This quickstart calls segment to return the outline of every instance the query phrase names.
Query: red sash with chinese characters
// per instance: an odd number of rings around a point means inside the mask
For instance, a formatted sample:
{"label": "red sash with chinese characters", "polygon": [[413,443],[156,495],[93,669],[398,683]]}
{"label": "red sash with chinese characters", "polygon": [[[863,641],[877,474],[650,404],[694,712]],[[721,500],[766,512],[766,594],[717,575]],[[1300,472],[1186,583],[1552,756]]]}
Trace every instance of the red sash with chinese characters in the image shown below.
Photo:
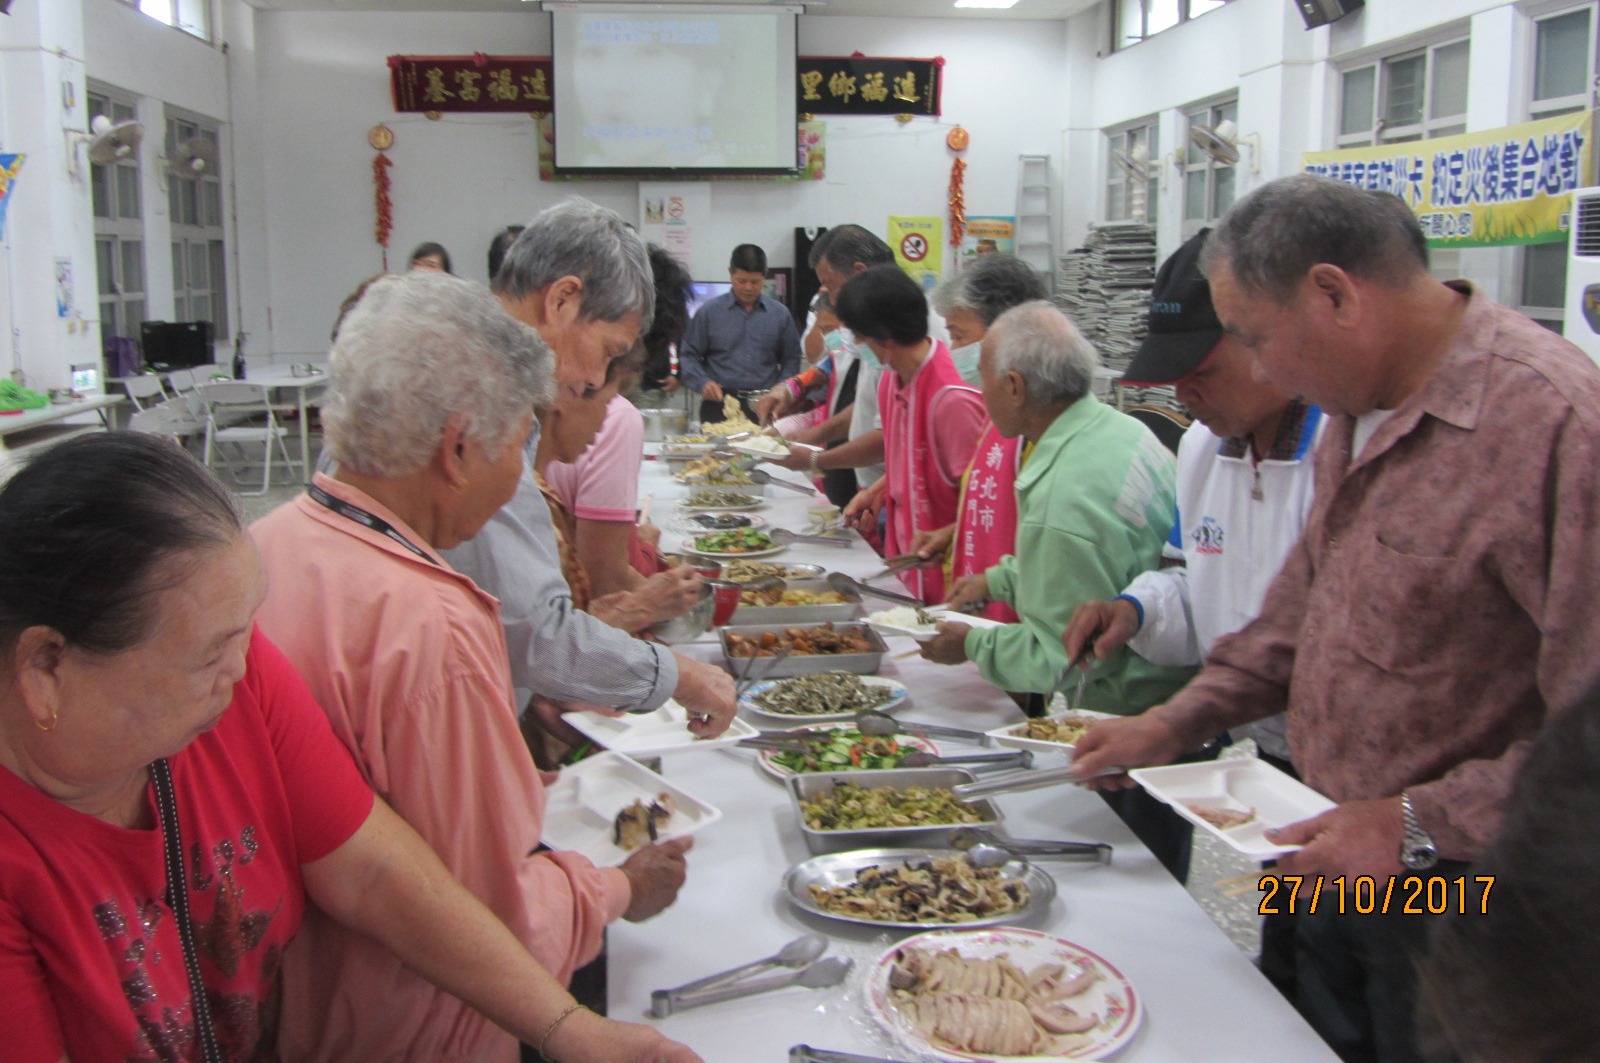
{"label": "red sash with chinese characters", "polygon": [[[984,572],[1014,550],[1019,515],[1014,481],[1021,466],[1026,440],[1022,435],[1006,440],[990,422],[981,436],[963,480],[956,531],[949,550],[947,577],[951,583],[965,575]],[[982,615],[1003,622],[1016,622],[1019,616],[1005,603],[993,602],[983,610]]]}
{"label": "red sash with chinese characters", "polygon": [[[895,372],[885,371],[879,382],[879,409],[884,421],[888,486],[888,512],[885,533],[885,557],[906,553],[916,532],[939,529],[955,520],[960,491],[960,483],[942,475],[932,441],[936,435],[938,408],[941,398],[955,389],[973,391],[960,377],[943,341],[933,340],[931,352],[909,385],[903,389]],[[911,593],[930,605],[944,598],[944,574],[939,567],[914,567],[899,574]]]}

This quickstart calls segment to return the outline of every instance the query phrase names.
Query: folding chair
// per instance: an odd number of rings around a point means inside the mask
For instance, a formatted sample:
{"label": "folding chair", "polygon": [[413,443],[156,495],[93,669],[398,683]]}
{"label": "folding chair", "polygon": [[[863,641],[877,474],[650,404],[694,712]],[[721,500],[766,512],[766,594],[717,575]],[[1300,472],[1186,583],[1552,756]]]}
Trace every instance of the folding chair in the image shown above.
{"label": "folding chair", "polygon": [[[221,457],[235,483],[245,483],[240,474],[240,467],[246,468],[258,461],[262,470],[259,490],[239,493],[249,496],[263,495],[271,485],[273,462],[278,459],[293,477],[295,465],[289,455],[285,440],[288,431],[280,426],[269,401],[268,389],[261,384],[233,381],[214,381],[200,384],[196,389],[205,406],[206,422],[203,462],[210,467],[213,450]],[[252,456],[251,449],[259,446],[259,456]]]}
{"label": "folding chair", "polygon": [[208,423],[203,406],[196,400],[193,406],[184,395],[139,410],[130,417],[127,427],[129,431],[140,432],[165,437],[182,446],[188,437],[201,435],[206,429]]}
{"label": "folding chair", "polygon": [[141,374],[136,376],[122,380],[121,383],[135,411],[143,411],[150,405],[159,404],[168,398],[166,390],[159,376],[152,374]]}

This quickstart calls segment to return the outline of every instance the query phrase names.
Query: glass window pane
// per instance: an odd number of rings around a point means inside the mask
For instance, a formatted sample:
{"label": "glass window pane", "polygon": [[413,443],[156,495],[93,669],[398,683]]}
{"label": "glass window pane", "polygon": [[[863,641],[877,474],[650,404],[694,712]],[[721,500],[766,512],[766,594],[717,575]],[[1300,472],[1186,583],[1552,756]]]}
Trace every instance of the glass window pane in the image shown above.
{"label": "glass window pane", "polygon": [[1340,135],[1358,134],[1372,129],[1374,121],[1374,110],[1376,67],[1366,67],[1345,73],[1342,79],[1340,123]]}
{"label": "glass window pane", "polygon": [[1235,195],[1235,167],[1218,167],[1213,172],[1213,194],[1209,219],[1219,218],[1232,205]]}
{"label": "glass window pane", "polygon": [[193,293],[210,288],[209,277],[208,249],[206,244],[198,242],[189,245],[190,270],[188,278],[189,282],[188,286]]}
{"label": "glass window pane", "polygon": [[1237,126],[1238,114],[1238,106],[1236,101],[1230,101],[1217,105],[1213,110],[1214,123],[1218,125],[1224,121],[1233,121]]}
{"label": "glass window pane", "polygon": [[1568,256],[1568,243],[1564,242],[1532,245],[1524,249],[1524,268],[1522,290],[1522,304],[1527,306],[1564,307]]}
{"label": "glass window pane", "polygon": [[204,225],[218,227],[222,226],[222,214],[220,202],[220,182],[207,180],[202,182],[202,188],[204,204]]}
{"label": "glass window pane", "polygon": [[1465,114],[1467,106],[1469,53],[1469,42],[1461,41],[1434,50],[1429,119],[1446,118]]}
{"label": "glass window pane", "polygon": [[136,166],[118,165],[114,167],[116,178],[119,217],[137,219],[141,217],[139,182],[139,172]]}
{"label": "glass window pane", "polygon": [[1186,173],[1184,192],[1184,220],[1197,220],[1205,218],[1206,200],[1207,172],[1204,168]]}
{"label": "glass window pane", "polygon": [[177,181],[180,191],[180,201],[182,209],[181,223],[191,225],[200,225],[197,182],[193,180]]}
{"label": "glass window pane", "polygon": [[1107,197],[1107,210],[1106,217],[1109,222],[1127,219],[1126,188],[1124,181],[1116,180],[1108,184]]}
{"label": "glass window pane", "polygon": [[99,305],[101,326],[102,346],[109,337],[129,334],[119,332],[117,319],[118,303],[115,299],[102,301]]}
{"label": "glass window pane", "polygon": [[116,289],[115,258],[115,241],[111,238],[98,238],[96,242],[96,255],[98,291],[102,295],[114,293]]}
{"label": "glass window pane", "polygon": [[96,115],[109,114],[109,102],[106,96],[91,92],[86,94],[87,110],[91,118]]}
{"label": "glass window pane", "polygon": [[1179,0],[1147,0],[1148,11],[1147,22],[1147,33],[1153,35],[1177,25],[1179,18]]}
{"label": "glass window pane", "polygon": [[214,320],[216,327],[216,336],[223,337],[228,335],[227,306],[225,295],[226,289],[225,246],[222,240],[212,240],[210,244],[210,275],[212,284],[214,307]]}
{"label": "glass window pane", "polygon": [[188,311],[188,301],[185,295],[181,294],[175,297],[174,304],[174,321],[186,321],[191,320]]}
{"label": "glass window pane", "polygon": [[199,321],[211,321],[209,295],[196,294],[192,296],[191,303],[192,320]]}
{"label": "glass window pane", "polygon": [[[186,257],[183,243],[175,241],[172,245],[173,283],[175,289],[181,292],[188,287],[186,268]],[[184,320],[180,316],[177,320]]]}
{"label": "glass window pane", "polygon": [[1117,47],[1122,47],[1142,40],[1144,35],[1143,24],[1143,0],[1119,0],[1117,20]]}
{"label": "glass window pane", "polygon": [[1188,9],[1189,17],[1193,18],[1223,6],[1227,0],[1189,0]]}
{"label": "glass window pane", "polygon": [[1423,98],[1423,79],[1426,63],[1425,56],[1419,55],[1408,58],[1388,61],[1385,65],[1385,96],[1382,109],[1386,129],[1420,124],[1422,118]]}
{"label": "glass window pane", "polygon": [[1593,46],[1589,25],[1590,13],[1585,9],[1539,22],[1537,26],[1536,60],[1533,97],[1535,101],[1585,93],[1587,89],[1590,50]]}
{"label": "glass window pane", "polygon": [[1146,197],[1145,220],[1154,227],[1158,220],[1160,198],[1158,194],[1159,188],[1159,178],[1148,181],[1146,188]]}
{"label": "glass window pane", "polygon": [[175,223],[180,219],[180,181],[173,179],[169,179],[168,190],[168,215],[170,220]]}
{"label": "glass window pane", "polygon": [[113,214],[109,191],[110,183],[109,167],[98,165],[90,165],[93,215],[98,218],[112,218]]}
{"label": "glass window pane", "polygon": [[145,288],[143,276],[142,241],[134,240],[124,240],[121,244],[121,262],[120,285],[122,293],[134,293],[143,292]]}
{"label": "glass window pane", "polygon": [[146,302],[142,299],[126,300],[122,306],[123,312],[122,335],[136,337],[140,335],[140,326],[146,318]]}
{"label": "glass window pane", "polygon": [[135,119],[135,112],[132,106],[122,102],[112,101],[111,106],[110,116],[114,122],[128,121]]}

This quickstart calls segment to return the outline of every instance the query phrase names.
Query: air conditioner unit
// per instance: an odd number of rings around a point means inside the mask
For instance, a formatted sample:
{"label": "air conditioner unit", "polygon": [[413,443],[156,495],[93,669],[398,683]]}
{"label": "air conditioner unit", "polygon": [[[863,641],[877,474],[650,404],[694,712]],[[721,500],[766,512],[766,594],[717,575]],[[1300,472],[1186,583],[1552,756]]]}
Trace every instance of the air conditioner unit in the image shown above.
{"label": "air conditioner unit", "polygon": [[1600,363],[1600,188],[1577,189],[1573,194],[1565,307],[1565,337]]}

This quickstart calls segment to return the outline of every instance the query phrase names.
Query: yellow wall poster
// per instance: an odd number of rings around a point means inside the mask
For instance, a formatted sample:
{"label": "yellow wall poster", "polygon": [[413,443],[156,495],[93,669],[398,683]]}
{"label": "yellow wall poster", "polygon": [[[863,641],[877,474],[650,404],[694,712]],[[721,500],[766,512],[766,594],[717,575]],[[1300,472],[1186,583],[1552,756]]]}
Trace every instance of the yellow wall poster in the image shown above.
{"label": "yellow wall poster", "polygon": [[1483,247],[1558,242],[1568,237],[1573,191],[1595,180],[1591,139],[1595,111],[1585,111],[1513,126],[1407,143],[1304,154],[1303,170],[1360,187],[1397,194],[1415,213],[1430,246],[1442,248]]}
{"label": "yellow wall poster", "polygon": [[943,220],[936,216],[889,216],[887,242],[894,251],[897,264],[922,286],[925,292],[937,286],[942,268]]}

